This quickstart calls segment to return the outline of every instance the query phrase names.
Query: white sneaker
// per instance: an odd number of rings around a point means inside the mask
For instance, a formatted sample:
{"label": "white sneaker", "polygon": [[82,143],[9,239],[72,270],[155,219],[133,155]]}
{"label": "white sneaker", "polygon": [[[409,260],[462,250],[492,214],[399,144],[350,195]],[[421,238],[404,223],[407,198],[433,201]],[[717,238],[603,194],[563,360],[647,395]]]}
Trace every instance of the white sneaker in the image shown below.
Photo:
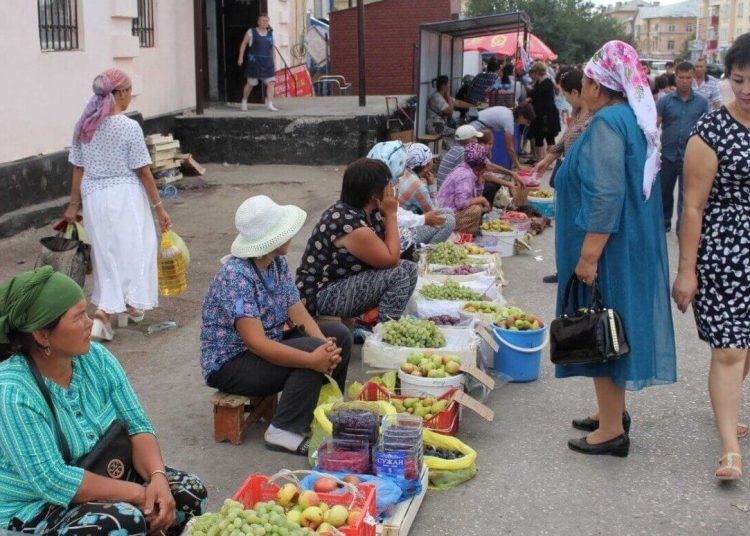
{"label": "white sneaker", "polygon": [[268,102],[266,107],[269,111],[273,111],[274,112],[279,111],[273,104],[272,102]]}
{"label": "white sneaker", "polygon": [[241,108],[240,106],[241,111],[248,111],[247,102],[241,102]]}

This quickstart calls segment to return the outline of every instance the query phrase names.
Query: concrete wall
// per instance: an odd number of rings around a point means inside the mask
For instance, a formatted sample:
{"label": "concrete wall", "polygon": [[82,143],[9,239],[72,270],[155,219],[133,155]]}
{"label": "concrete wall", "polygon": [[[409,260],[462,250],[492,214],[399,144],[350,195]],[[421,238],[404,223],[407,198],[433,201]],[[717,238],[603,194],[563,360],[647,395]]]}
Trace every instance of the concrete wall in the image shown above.
{"label": "concrete wall", "polygon": [[[415,47],[418,41],[418,29],[420,24],[449,20],[457,13],[458,5],[450,0],[385,0],[365,6],[366,90],[371,95],[415,94]],[[353,8],[330,13],[331,74],[342,75],[353,84],[351,93],[356,94],[358,89],[357,22],[357,9]]]}
{"label": "concrete wall", "polygon": [[137,0],[78,0],[79,50],[42,52],[39,39],[37,2],[29,0],[1,0],[0,5],[0,47],[2,58],[4,83],[0,85],[0,103],[3,124],[0,133],[0,163],[61,150],[70,145],[73,127],[91,94],[91,82],[97,74],[111,67],[121,68],[133,77],[134,98],[131,108],[149,117],[195,106],[192,2],[185,0],[155,0],[155,48],[140,48],[136,37],[131,35],[132,18],[137,14]]}

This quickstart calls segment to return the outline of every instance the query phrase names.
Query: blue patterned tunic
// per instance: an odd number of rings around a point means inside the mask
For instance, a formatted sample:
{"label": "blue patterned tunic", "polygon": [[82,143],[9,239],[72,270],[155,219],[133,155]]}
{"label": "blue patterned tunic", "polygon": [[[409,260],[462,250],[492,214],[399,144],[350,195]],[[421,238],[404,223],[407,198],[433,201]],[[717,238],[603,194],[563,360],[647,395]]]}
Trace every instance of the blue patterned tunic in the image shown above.
{"label": "blue patterned tunic", "polygon": [[234,257],[230,257],[216,275],[208,290],[202,309],[201,350],[201,367],[205,380],[229,361],[247,349],[245,344],[235,327],[235,320],[246,317],[258,319],[262,322],[266,337],[279,341],[283,336],[283,328],[288,319],[288,309],[300,301],[299,293],[293,280],[284,257],[276,257],[269,266],[267,271],[259,270],[260,276],[266,278],[265,284],[248,260]]}

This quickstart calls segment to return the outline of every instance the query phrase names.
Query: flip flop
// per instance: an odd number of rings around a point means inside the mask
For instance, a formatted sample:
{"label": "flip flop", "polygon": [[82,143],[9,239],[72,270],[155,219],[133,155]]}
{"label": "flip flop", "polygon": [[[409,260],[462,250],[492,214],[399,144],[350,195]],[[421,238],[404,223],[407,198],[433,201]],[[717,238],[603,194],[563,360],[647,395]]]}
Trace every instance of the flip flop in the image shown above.
{"label": "flip flop", "polygon": [[[742,456],[737,453],[728,453],[719,459],[720,468],[716,471],[715,476],[719,481],[733,481],[740,480],[742,476],[741,466],[735,465],[736,460],[741,464]],[[725,471],[727,470],[731,472],[728,474],[720,475],[718,471]]]}
{"label": "flip flop", "polygon": [[308,455],[310,443],[310,438],[306,437],[300,442],[296,450],[292,450],[280,445],[268,442],[269,441],[265,440],[264,441],[266,448],[273,451],[289,453],[301,456],[307,457]]}

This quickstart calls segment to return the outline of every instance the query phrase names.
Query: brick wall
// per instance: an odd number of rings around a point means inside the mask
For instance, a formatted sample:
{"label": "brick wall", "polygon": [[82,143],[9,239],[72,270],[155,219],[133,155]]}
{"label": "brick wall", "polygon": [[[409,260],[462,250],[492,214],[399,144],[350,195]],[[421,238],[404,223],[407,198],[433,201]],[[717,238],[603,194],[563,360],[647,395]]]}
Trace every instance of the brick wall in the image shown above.
{"label": "brick wall", "polygon": [[[415,66],[419,33],[418,29],[421,24],[453,19],[452,7],[455,3],[450,0],[383,0],[365,6],[365,42],[366,88],[369,95],[415,94]],[[330,24],[331,74],[342,75],[353,84],[352,95],[358,92],[357,22],[357,9],[353,8],[330,13]]]}

